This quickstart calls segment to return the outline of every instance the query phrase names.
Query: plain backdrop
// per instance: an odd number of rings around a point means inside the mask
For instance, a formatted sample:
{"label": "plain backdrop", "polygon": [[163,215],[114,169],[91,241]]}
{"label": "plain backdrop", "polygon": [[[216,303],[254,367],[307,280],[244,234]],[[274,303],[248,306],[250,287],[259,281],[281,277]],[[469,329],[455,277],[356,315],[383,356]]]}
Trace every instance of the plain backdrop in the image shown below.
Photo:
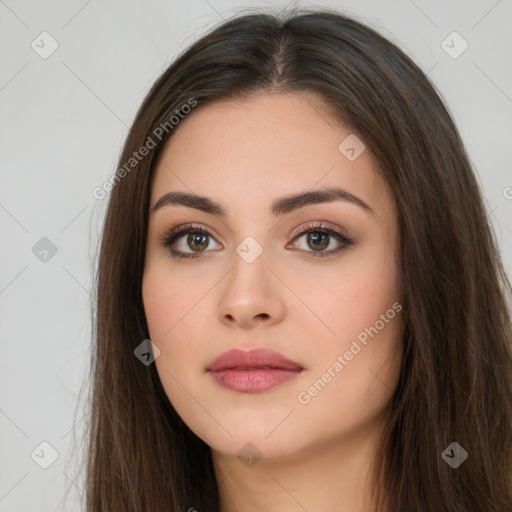
{"label": "plain backdrop", "polygon": [[81,510],[83,455],[81,451],[82,401],[78,397],[88,371],[91,329],[90,320],[92,274],[107,198],[98,201],[91,193],[115,171],[120,149],[136,111],[152,83],[182,50],[204,33],[235,13],[266,6],[275,12],[284,6],[333,7],[370,25],[403,49],[434,81],[457,123],[482,187],[508,273],[512,272],[512,141],[511,2],[506,0],[460,0],[328,1],[321,3],[249,2],[221,0],[157,1],[110,0],[36,1],[0,0],[0,160],[1,164],[0,221],[2,240],[0,267],[0,512]]}

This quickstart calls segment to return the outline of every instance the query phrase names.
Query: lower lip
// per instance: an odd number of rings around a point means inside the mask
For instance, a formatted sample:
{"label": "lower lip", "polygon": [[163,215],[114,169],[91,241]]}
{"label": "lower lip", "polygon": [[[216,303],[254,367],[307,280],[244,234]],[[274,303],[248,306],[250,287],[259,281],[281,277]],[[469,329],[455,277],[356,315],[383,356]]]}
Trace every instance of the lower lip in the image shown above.
{"label": "lower lip", "polygon": [[266,391],[284,383],[289,382],[302,372],[302,370],[268,369],[255,369],[249,370],[229,369],[218,371],[208,371],[218,384],[228,389],[245,393],[254,393]]}

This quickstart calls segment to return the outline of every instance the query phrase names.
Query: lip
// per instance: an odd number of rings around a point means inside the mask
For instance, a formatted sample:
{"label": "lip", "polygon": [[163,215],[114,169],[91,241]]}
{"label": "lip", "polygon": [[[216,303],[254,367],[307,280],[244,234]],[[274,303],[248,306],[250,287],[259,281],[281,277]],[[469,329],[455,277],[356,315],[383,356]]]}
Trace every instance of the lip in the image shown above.
{"label": "lip", "polygon": [[209,366],[207,370],[217,383],[224,387],[238,392],[251,393],[263,392],[292,380],[304,370],[300,364],[285,357],[280,353],[267,349],[255,349],[248,351],[233,349],[219,355]]}

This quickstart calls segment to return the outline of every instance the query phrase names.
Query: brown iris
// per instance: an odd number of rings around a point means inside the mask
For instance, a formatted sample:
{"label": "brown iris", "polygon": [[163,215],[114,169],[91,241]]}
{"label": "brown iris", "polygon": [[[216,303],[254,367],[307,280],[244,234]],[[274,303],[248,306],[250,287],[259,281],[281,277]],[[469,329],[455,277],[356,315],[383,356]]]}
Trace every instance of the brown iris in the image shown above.
{"label": "brown iris", "polygon": [[192,250],[196,251],[192,245],[193,243],[197,248],[197,252],[200,252],[208,246],[208,235],[200,233],[190,233],[187,238],[187,243]]}
{"label": "brown iris", "polygon": [[328,239],[329,235],[325,233],[309,233],[307,236],[307,243],[313,242],[315,244],[320,244],[315,247],[310,245],[311,248],[316,251],[321,250],[328,246]]}

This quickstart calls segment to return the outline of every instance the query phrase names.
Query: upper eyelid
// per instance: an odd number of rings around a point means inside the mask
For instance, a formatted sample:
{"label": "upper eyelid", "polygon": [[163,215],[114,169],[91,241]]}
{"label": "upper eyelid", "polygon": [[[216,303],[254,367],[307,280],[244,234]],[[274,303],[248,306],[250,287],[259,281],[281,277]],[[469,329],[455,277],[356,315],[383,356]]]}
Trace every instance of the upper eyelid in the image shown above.
{"label": "upper eyelid", "polygon": [[[293,230],[289,236],[296,237],[303,234],[311,229],[326,230],[330,230],[334,231],[342,236],[348,237],[344,229],[338,227],[334,227],[334,225],[327,221],[311,221]],[[202,230],[216,240],[216,237],[210,228],[208,228],[200,224],[186,223],[164,231],[160,238],[166,239],[170,236],[175,236],[179,239],[180,234],[186,234],[195,229],[199,231]]]}
{"label": "upper eyelid", "polygon": [[187,224],[180,225],[170,229],[166,229],[158,236],[158,240],[163,243],[161,244],[167,245],[167,241],[173,236],[173,243],[180,238],[185,235],[195,230],[199,231],[203,231],[210,236],[216,240],[216,238],[211,230],[201,225],[192,225],[189,223],[185,223]]}
{"label": "upper eyelid", "polygon": [[290,236],[295,237],[307,233],[308,230],[313,229],[317,229],[320,231],[324,230],[329,231],[329,230],[335,232],[341,236],[348,238],[350,238],[346,232],[343,228],[337,226],[327,221],[311,221],[293,230]]}

